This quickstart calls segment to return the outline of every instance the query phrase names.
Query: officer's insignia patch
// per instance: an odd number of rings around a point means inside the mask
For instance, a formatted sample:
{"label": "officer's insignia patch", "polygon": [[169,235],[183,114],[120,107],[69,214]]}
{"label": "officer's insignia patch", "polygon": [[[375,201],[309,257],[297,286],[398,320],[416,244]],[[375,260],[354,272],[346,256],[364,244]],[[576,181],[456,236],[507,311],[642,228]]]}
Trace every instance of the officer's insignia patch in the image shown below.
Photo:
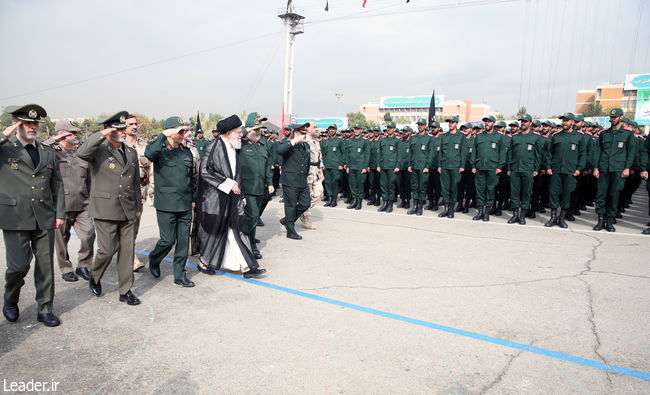
{"label": "officer's insignia patch", "polygon": [[361,148],[358,148],[357,151],[359,154],[361,152]]}
{"label": "officer's insignia patch", "polygon": [[54,166],[51,164],[49,164],[45,167],[47,167],[47,169],[54,169]]}
{"label": "officer's insignia patch", "polygon": [[126,116],[121,116],[119,120],[120,120],[120,123],[125,123],[126,118],[124,117]]}
{"label": "officer's insignia patch", "polygon": [[624,142],[618,142],[618,148],[623,148],[624,146]]}
{"label": "officer's insignia patch", "polygon": [[110,163],[109,166],[110,169],[115,169],[116,165],[114,163]]}
{"label": "officer's insignia patch", "polygon": [[11,167],[12,170],[17,170],[19,169],[19,165],[16,163],[11,163],[10,167]]}
{"label": "officer's insignia patch", "polygon": [[333,152],[336,151],[336,147],[332,147],[332,150]]}
{"label": "officer's insignia patch", "polygon": [[458,150],[459,148],[459,144],[454,144],[454,149]]}
{"label": "officer's insignia patch", "polygon": [[533,150],[533,146],[532,144],[528,144],[527,147],[528,151],[532,151]]}
{"label": "officer's insignia patch", "polygon": [[493,142],[491,145],[492,149],[496,149],[496,143]]}
{"label": "officer's insignia patch", "polygon": [[37,112],[35,110],[31,110],[28,112],[28,116],[33,119],[35,119],[37,116]]}
{"label": "officer's insignia patch", "polygon": [[571,150],[574,151],[576,150],[576,145],[574,144],[571,145]]}
{"label": "officer's insignia patch", "polygon": [[471,153],[473,148],[471,146],[469,149],[470,154]]}
{"label": "officer's insignia patch", "polygon": [[438,146],[437,148],[436,146],[436,151],[440,151],[440,146]]}
{"label": "officer's insignia patch", "polygon": [[610,115],[613,115],[611,116],[615,115],[616,112],[613,108],[610,112]]}
{"label": "officer's insignia patch", "polygon": [[392,146],[390,146],[389,149],[391,151],[393,151],[394,147]]}

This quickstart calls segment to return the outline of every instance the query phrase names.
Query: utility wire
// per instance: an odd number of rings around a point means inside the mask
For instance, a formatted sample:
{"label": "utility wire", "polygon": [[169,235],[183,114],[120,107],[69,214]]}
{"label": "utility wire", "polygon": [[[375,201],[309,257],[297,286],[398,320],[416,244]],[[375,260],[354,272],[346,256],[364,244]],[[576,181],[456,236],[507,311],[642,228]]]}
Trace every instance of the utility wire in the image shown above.
{"label": "utility wire", "polygon": [[645,0],[640,0],[638,15],[635,27],[633,44],[632,49],[631,56],[629,64],[629,71],[632,72],[633,70],[636,51],[638,40],[639,33],[643,11]]}
{"label": "utility wire", "polygon": [[521,104],[523,83],[523,78],[525,66],[526,54],[526,44],[528,40],[528,35],[529,13],[529,0],[525,0],[525,4],[524,5],[525,9],[524,26],[524,33],[522,37],[521,62],[521,68],[519,84],[519,90],[518,109],[521,108]]}

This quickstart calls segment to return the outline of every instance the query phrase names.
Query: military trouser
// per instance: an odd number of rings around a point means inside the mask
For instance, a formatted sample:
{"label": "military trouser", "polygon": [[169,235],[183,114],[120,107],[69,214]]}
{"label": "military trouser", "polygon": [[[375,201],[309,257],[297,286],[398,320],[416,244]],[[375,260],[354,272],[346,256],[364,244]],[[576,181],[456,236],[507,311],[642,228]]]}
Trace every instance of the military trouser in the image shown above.
{"label": "military trouser", "polygon": [[258,195],[245,195],[246,202],[246,206],[244,208],[248,230],[248,234],[251,247],[251,250],[258,250],[257,244],[255,242],[257,225],[260,217],[260,206],[263,204],[264,196]]}
{"label": "military trouser", "polygon": [[400,198],[403,200],[406,199],[411,199],[411,192],[410,173],[406,170],[400,170],[397,176],[397,181]]}
{"label": "military trouser", "polygon": [[486,206],[491,207],[494,203],[496,188],[499,181],[499,177],[496,173],[495,168],[490,170],[477,170],[475,177],[476,196],[477,206]]}
{"label": "military trouser", "polygon": [[34,281],[36,293],[35,299],[38,305],[37,312],[42,314],[51,313],[54,295],[54,282],[53,275],[54,229],[44,230],[37,229],[24,231],[8,230],[3,230],[3,236],[5,245],[6,263],[4,301],[11,305],[18,305],[21,287],[25,284],[24,278],[29,271],[32,255],[35,259],[34,272]]}
{"label": "military trouser", "polygon": [[458,194],[458,186],[461,178],[461,174],[458,168],[452,169],[444,169],[443,167],[441,174],[440,181],[441,179],[442,198],[444,203],[450,205],[455,204],[457,200]]}
{"label": "military trouser", "polygon": [[339,189],[339,185],[341,177],[341,171],[336,168],[331,169],[325,168],[324,171],[324,184],[325,192],[326,196],[337,196]]}
{"label": "military trouser", "polygon": [[363,198],[364,190],[364,183],[367,177],[367,174],[363,173],[362,174],[362,170],[354,170],[350,169],[348,174],[349,186],[350,191],[352,198],[356,198],[361,199]]}
{"label": "military trouser", "polygon": [[600,173],[597,184],[597,193],[595,202],[596,206],[596,212],[599,214],[615,217],[618,212],[619,193],[623,187],[624,181],[621,177],[621,171],[616,172],[606,172]]}
{"label": "military trouser", "polygon": [[380,175],[380,182],[381,196],[384,201],[396,201],[396,193],[395,189],[398,176],[394,171],[394,167],[389,169],[382,169]]}
{"label": "military trouser", "polygon": [[259,211],[258,218],[262,218],[261,217],[267,206],[272,197],[270,193],[268,191],[268,186],[264,187],[264,192],[262,196],[262,200],[259,206]]}
{"label": "military trouser", "polygon": [[275,167],[272,171],[273,172],[272,181],[273,186],[276,191],[279,189],[280,183],[279,184],[280,176],[280,171],[279,167]]}
{"label": "military trouser", "polygon": [[560,208],[565,210],[570,207],[570,194],[574,191],[576,184],[576,178],[571,174],[563,174],[553,173],[550,178],[549,193],[549,203],[551,208],[554,209]]}
{"label": "military trouser", "polygon": [[530,208],[531,211],[537,211],[540,206],[541,188],[542,180],[542,176],[538,174],[538,175],[534,177],[533,181],[533,185],[531,193]]}
{"label": "military trouser", "polygon": [[380,188],[381,176],[380,172],[376,172],[376,167],[374,168],[371,167],[371,169],[368,175],[368,183],[369,193],[370,197],[380,194]]}
{"label": "military trouser", "polygon": [[94,252],[95,229],[87,210],[81,211],[66,212],[66,217],[64,225],[54,231],[55,239],[55,246],[59,267],[62,273],[72,272],[73,267],[68,250],[68,244],[71,235],[70,230],[74,227],[80,241],[80,247],[78,253],[78,268],[91,268]]}
{"label": "military trouser", "polygon": [[283,192],[285,220],[285,227],[288,232],[295,233],[294,223],[309,207],[311,200],[308,184],[303,187],[296,187],[283,185]]}
{"label": "military trouser", "polygon": [[160,237],[154,248],[150,253],[149,257],[150,263],[159,264],[171,250],[175,245],[173,264],[174,279],[179,280],[186,279],[185,265],[187,261],[191,220],[191,210],[180,212],[170,212],[158,210],[156,211]]}
{"label": "military trouser", "polygon": [[426,195],[429,178],[429,173],[424,173],[422,169],[412,169],[411,176],[410,175],[411,183],[411,188],[413,199],[422,201],[426,200]]}
{"label": "military trouser", "polygon": [[510,179],[510,191],[511,209],[520,208],[528,210],[530,206],[531,195],[534,179],[532,172],[511,172]]}
{"label": "military trouser", "polygon": [[441,185],[440,178],[441,174],[438,172],[436,167],[432,167],[432,169],[429,173],[428,185],[427,192],[427,196],[431,199],[436,205],[440,199],[441,195]]}
{"label": "military trouser", "polygon": [[[193,255],[198,254],[200,250],[200,239],[198,236],[198,219],[197,212],[196,208],[192,210],[192,218],[190,236],[190,254]],[[137,234],[136,237],[137,239]]]}
{"label": "military trouser", "polygon": [[634,168],[636,169],[632,169],[628,178],[624,179],[624,184],[621,191],[621,195],[619,199],[618,205],[619,210],[624,207],[626,203],[631,200],[632,196],[640,184],[642,180],[640,176],[640,172],[638,168]]}
{"label": "military trouser", "polygon": [[540,203],[541,207],[546,207],[550,206],[550,182],[551,176],[547,174],[541,176],[540,195]]}
{"label": "military trouser", "polygon": [[311,208],[315,206],[321,199],[323,195],[323,179],[319,177],[319,172],[317,168],[315,170],[311,170],[307,178],[308,186],[309,186],[310,202],[308,209],[302,214],[307,217],[310,215]]}
{"label": "military trouser", "polygon": [[340,190],[343,194],[344,198],[345,197],[351,196],[351,192],[349,186],[349,175],[346,170],[343,170],[341,174],[340,185]]}
{"label": "military trouser", "polygon": [[498,183],[496,187],[496,191],[495,198],[498,203],[502,206],[506,204],[510,196],[510,178],[507,174],[507,171],[503,170],[498,176]]}
{"label": "military trouser", "polygon": [[462,203],[464,198],[468,202],[475,199],[476,197],[475,178],[475,174],[472,172],[470,167],[466,167],[464,172],[462,174],[458,190],[458,196],[457,200]]}
{"label": "military trouser", "polygon": [[134,248],[135,240],[135,222],[126,220],[122,221],[118,221],[94,219],[94,222],[98,247],[91,273],[93,280],[98,283],[101,281],[105,271],[111,263],[113,256],[117,253],[118,286],[120,295],[123,295],[131,289],[134,280],[133,273]]}

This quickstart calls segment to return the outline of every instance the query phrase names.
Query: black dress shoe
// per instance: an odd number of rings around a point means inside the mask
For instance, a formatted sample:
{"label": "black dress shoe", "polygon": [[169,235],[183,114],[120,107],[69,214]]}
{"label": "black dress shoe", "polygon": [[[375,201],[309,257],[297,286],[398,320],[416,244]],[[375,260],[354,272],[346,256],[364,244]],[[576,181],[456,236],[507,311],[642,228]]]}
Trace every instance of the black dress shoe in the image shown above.
{"label": "black dress shoe", "polygon": [[285,225],[286,223],[285,219],[284,217],[280,219],[280,221],[281,225]]}
{"label": "black dress shoe", "polygon": [[296,240],[301,240],[302,238],[303,237],[296,233],[287,233],[287,238],[293,239]]}
{"label": "black dress shoe", "polygon": [[129,290],[126,294],[122,295],[119,296],[119,301],[121,302],[125,302],[129,305],[138,305],[141,303],[139,299]]}
{"label": "black dress shoe", "polygon": [[259,217],[258,222],[256,226],[261,227],[265,226],[265,225],[261,218],[260,219]]}
{"label": "black dress shoe", "polygon": [[151,273],[155,278],[159,278],[160,276],[160,269],[159,264],[153,264],[150,260],[149,265],[149,269]]}
{"label": "black dress shoe", "polygon": [[44,325],[50,327],[54,327],[60,325],[60,321],[58,317],[56,317],[53,313],[39,314],[41,313],[37,314],[37,321],[39,322],[43,322]]}
{"label": "black dress shoe", "polygon": [[257,259],[262,259],[262,256],[260,252],[258,251],[260,250],[252,250],[252,252],[253,256]]}
{"label": "black dress shoe", "polygon": [[261,241],[259,239],[255,238],[254,241],[256,243],[261,243]]}
{"label": "black dress shoe", "polygon": [[95,283],[94,278],[93,280],[92,275],[89,281],[89,287],[93,294],[98,297],[101,295],[102,291],[101,283],[99,282]]}
{"label": "black dress shoe", "polygon": [[91,276],[90,273],[88,269],[84,267],[80,267],[75,270],[75,273],[83,278],[84,280],[89,281]]}
{"label": "black dress shoe", "polygon": [[650,228],[646,228],[646,229],[642,231],[642,234],[646,235],[650,235]]}
{"label": "black dress shoe", "polygon": [[75,273],[71,272],[66,272],[68,273],[63,273],[62,276],[63,280],[67,281],[68,282],[74,282],[78,281],[78,278]]}
{"label": "black dress shoe", "polygon": [[195,285],[195,283],[185,278],[183,279],[176,279],[174,280],[174,284],[180,285],[184,287],[194,287]]}
{"label": "black dress shoe", "polygon": [[243,277],[246,278],[256,278],[260,276],[265,273],[266,273],[266,269],[262,269],[256,268],[257,269],[252,269],[244,273],[243,272]]}
{"label": "black dress shoe", "polygon": [[19,310],[17,305],[12,305],[6,302],[4,302],[3,309],[3,314],[6,319],[10,322],[16,322],[19,316]]}
{"label": "black dress shoe", "polygon": [[202,267],[201,265],[197,265],[198,270],[203,273],[210,275],[215,275],[216,273],[216,271],[210,266]]}

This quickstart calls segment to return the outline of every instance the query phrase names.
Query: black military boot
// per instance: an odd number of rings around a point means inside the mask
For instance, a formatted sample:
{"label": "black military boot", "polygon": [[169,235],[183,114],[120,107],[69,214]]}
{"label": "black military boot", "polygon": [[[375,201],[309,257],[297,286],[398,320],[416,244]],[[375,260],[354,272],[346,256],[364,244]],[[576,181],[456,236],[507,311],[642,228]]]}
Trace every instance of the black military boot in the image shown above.
{"label": "black military boot", "polygon": [[472,208],[476,208],[477,206],[476,200],[474,199],[473,198],[470,202],[470,203],[469,207]]}
{"label": "black military boot", "polygon": [[551,208],[550,211],[550,219],[546,222],[544,226],[547,227],[551,227],[557,224],[557,209]]}
{"label": "black military boot", "polygon": [[380,195],[376,195],[374,205],[376,206],[380,206],[380,203],[381,199]]}
{"label": "black military boot", "polygon": [[596,225],[593,228],[594,231],[599,231],[603,229],[604,229],[604,221],[605,219],[603,215],[599,214],[598,215],[598,221]]}
{"label": "black military boot", "polygon": [[321,201],[325,201],[329,202],[330,198],[328,195],[324,194],[323,199],[322,197]]}
{"label": "black military boot", "polygon": [[373,194],[371,194],[368,199],[367,205],[370,206],[375,204],[375,195]]}
{"label": "black military boot", "polygon": [[362,199],[358,199],[357,202],[356,207],[355,205],[355,210],[361,210],[362,206]]}
{"label": "black military boot", "polygon": [[563,210],[566,212],[565,219],[569,221],[575,221],[575,218],[573,214],[573,210],[570,208],[567,210]]}
{"label": "black military boot", "polygon": [[546,210],[544,206],[542,205],[540,205],[538,212],[542,214],[546,213]]}
{"label": "black military boot", "polygon": [[407,214],[408,215],[412,215],[417,214],[418,210],[418,206],[420,205],[419,200],[414,199],[413,202],[413,208],[408,211]]}
{"label": "black military boot", "polygon": [[499,203],[496,204],[496,208],[494,214],[496,216],[501,216],[502,214],[503,203],[502,205],[500,201]]}
{"label": "black military boot", "polygon": [[609,232],[615,232],[615,228],[613,225],[613,218],[611,217],[606,217],[605,222],[605,229]]}
{"label": "black military boot", "polygon": [[419,216],[420,216],[424,213],[423,212],[424,205],[426,201],[424,200],[418,200],[418,206],[416,215]]}
{"label": "black military boot", "polygon": [[457,202],[453,211],[455,212],[459,212],[463,211],[463,209],[462,198],[461,201]]}
{"label": "black military boot", "polygon": [[532,210],[526,210],[526,217],[528,218],[535,219],[536,217],[536,210],[530,209]]}
{"label": "black military boot", "polygon": [[520,209],[519,220],[519,224],[521,225],[525,225],[526,223],[526,217],[528,210],[524,209]]}
{"label": "black military boot", "polygon": [[560,214],[560,215],[557,220],[558,225],[562,228],[567,228],[568,226],[565,221],[566,216],[567,218],[568,210],[564,209],[561,209]]}
{"label": "black military boot", "polygon": [[406,201],[406,200],[402,198],[400,202],[397,206],[397,208],[404,208]]}
{"label": "black military boot", "polygon": [[350,204],[355,200],[350,196],[348,196],[344,201],[345,204]]}
{"label": "black military boot", "polygon": [[508,224],[512,224],[519,221],[520,218],[519,209],[515,208],[513,211],[513,215],[507,222]]}
{"label": "black military boot", "polygon": [[386,211],[388,204],[388,203],[385,199],[384,201],[381,205],[381,206],[378,210],[379,212],[383,212]]}
{"label": "black military boot", "polygon": [[426,210],[432,210],[433,206],[433,199],[431,198],[427,199],[429,200],[425,200],[428,201],[428,205],[425,207],[423,208]]}
{"label": "black military boot", "polygon": [[388,201],[388,202],[385,212],[387,213],[389,213],[393,212],[393,201]]}
{"label": "black military boot", "polygon": [[439,208],[439,203],[438,205],[439,198],[434,198],[433,201],[433,206],[432,211],[437,211]]}
{"label": "black military boot", "polygon": [[[447,217],[451,219],[452,218],[454,218],[455,213],[454,215],[455,210],[449,209],[448,208],[448,213]],[[452,206],[453,208],[453,203]]]}
{"label": "black military boot", "polygon": [[490,219],[490,212],[488,206],[484,206],[483,209],[483,215],[482,219],[484,222],[488,222]]}
{"label": "black military boot", "polygon": [[407,209],[411,208],[410,207],[410,201],[409,199],[405,199],[404,202],[404,206],[403,204],[402,208]]}
{"label": "black military boot", "polygon": [[448,204],[444,203],[443,204],[443,211],[437,215],[439,216],[437,217],[446,217],[449,213],[449,208]]}
{"label": "black military boot", "polygon": [[325,203],[324,207],[330,207],[332,203],[332,197],[329,196],[325,198],[328,198],[326,199],[327,203]]}
{"label": "black military boot", "polygon": [[352,199],[350,203],[346,208],[349,209],[354,209],[356,207],[357,203],[357,201],[360,201],[360,199],[355,199],[357,198],[353,199]]}
{"label": "black military boot", "polygon": [[488,212],[489,215],[495,215],[496,211],[496,201],[490,208]]}
{"label": "black military boot", "polygon": [[478,208],[478,212],[472,219],[472,220],[477,221],[482,219],[484,215],[484,208],[483,206],[479,206]]}
{"label": "black military boot", "polygon": [[332,196],[332,205],[331,203],[330,207],[335,207],[337,206],[337,202],[338,198],[335,194],[335,196]]}
{"label": "black military boot", "polygon": [[467,213],[469,212],[470,204],[470,199],[465,199],[465,203],[464,203],[462,211],[463,213]]}

